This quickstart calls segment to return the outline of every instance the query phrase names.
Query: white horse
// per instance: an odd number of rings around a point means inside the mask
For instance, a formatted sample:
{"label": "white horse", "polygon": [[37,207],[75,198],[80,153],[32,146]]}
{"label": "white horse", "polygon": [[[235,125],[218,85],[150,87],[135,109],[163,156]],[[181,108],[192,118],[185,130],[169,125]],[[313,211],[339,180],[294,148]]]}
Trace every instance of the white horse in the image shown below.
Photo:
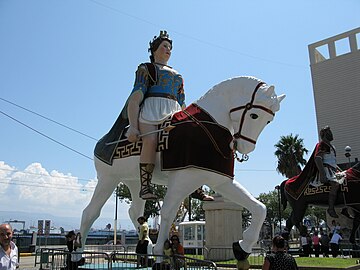
{"label": "white horse", "polygon": [[[258,136],[266,125],[273,120],[276,111],[280,110],[280,103],[285,95],[277,96],[274,91],[274,86],[269,86],[254,77],[236,77],[222,82],[210,89],[205,95],[195,102],[196,106],[209,114],[221,128],[226,129],[229,134],[231,141],[228,146],[234,153],[238,152],[245,155],[253,151]],[[240,184],[230,176],[214,171],[192,166],[180,169],[168,171],[161,170],[161,157],[158,152],[153,178],[153,183],[168,186],[161,211],[161,224],[157,242],[154,248],[154,254],[162,254],[164,241],[169,237],[169,231],[179,206],[186,196],[202,185],[206,185],[216,192],[233,202],[248,209],[252,214],[252,222],[248,229],[243,232],[243,239],[235,243],[234,254],[237,259],[245,259],[251,252],[253,246],[256,242],[262,225],[266,216],[266,207],[256,199]],[[137,218],[143,215],[145,201],[139,198],[140,185],[139,176],[139,155],[113,160],[112,166],[95,157],[95,165],[97,172],[98,183],[88,206],[83,211],[80,231],[85,242],[88,232],[94,221],[99,217],[102,207],[120,182],[124,183],[129,189],[132,195],[132,202],[129,211],[129,215],[135,227],[137,227]],[[207,155],[209,149],[204,149],[202,154],[205,159],[213,158]],[[239,251],[245,255],[239,256]],[[233,154],[230,160],[234,161]]]}

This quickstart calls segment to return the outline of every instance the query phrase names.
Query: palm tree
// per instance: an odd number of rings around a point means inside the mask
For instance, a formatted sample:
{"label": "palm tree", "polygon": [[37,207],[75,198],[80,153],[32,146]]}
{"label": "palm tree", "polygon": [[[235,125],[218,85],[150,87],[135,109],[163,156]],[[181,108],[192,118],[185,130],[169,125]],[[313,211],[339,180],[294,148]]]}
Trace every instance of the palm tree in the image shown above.
{"label": "palm tree", "polygon": [[308,153],[308,151],[304,146],[303,139],[298,138],[298,134],[294,136],[291,134],[287,136],[281,136],[281,137],[278,143],[274,145],[276,148],[275,154],[278,159],[277,171],[284,176],[288,178],[298,175],[301,171],[301,166],[306,164],[306,160],[303,157],[303,155]]}

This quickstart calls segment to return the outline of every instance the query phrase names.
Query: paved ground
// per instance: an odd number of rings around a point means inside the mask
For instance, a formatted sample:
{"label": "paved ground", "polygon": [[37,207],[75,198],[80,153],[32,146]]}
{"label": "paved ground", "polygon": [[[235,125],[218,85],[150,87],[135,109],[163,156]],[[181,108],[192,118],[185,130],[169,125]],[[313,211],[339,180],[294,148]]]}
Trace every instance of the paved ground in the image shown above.
{"label": "paved ground", "polygon": [[39,267],[35,267],[35,256],[21,256],[20,254],[20,265],[19,269],[30,270],[35,270],[39,269]]}

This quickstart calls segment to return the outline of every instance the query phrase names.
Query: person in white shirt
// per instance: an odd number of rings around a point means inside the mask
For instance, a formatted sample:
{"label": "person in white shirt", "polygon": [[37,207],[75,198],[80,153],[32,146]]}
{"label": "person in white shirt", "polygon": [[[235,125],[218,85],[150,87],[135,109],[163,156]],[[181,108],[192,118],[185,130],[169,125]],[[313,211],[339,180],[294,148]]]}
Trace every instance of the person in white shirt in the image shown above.
{"label": "person in white shirt", "polygon": [[1,224],[0,227],[0,270],[14,270],[18,268],[19,267],[18,258],[18,249],[14,242],[12,242],[12,238],[13,234],[12,227],[8,224]]}
{"label": "person in white shirt", "polygon": [[332,255],[334,258],[338,256],[339,252],[339,242],[343,239],[341,235],[341,233],[339,233],[336,231],[335,231],[332,236],[330,242],[331,251]]}

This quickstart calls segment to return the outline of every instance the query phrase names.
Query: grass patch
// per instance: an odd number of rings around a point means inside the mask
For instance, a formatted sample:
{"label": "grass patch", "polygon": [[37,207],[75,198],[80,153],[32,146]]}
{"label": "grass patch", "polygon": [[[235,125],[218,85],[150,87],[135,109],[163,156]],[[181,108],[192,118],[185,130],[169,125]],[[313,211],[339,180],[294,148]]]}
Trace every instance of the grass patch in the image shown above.
{"label": "grass patch", "polygon": [[321,257],[317,258],[313,257],[296,257],[295,259],[299,267],[300,266],[327,267],[345,268],[356,265],[356,260],[358,260],[358,258],[330,258],[325,257],[325,258]]}
{"label": "grass patch", "polygon": [[[345,258],[337,257],[339,258],[325,257],[295,257],[298,266],[307,267],[321,267],[345,268],[357,265],[356,262],[360,258]],[[263,263],[265,257],[261,256],[250,256],[248,259],[250,264],[254,266],[261,266]],[[232,264],[236,265],[236,260],[229,260],[227,261],[219,261],[214,263],[221,264]],[[191,257],[203,260],[203,256],[193,256],[185,255]]]}

